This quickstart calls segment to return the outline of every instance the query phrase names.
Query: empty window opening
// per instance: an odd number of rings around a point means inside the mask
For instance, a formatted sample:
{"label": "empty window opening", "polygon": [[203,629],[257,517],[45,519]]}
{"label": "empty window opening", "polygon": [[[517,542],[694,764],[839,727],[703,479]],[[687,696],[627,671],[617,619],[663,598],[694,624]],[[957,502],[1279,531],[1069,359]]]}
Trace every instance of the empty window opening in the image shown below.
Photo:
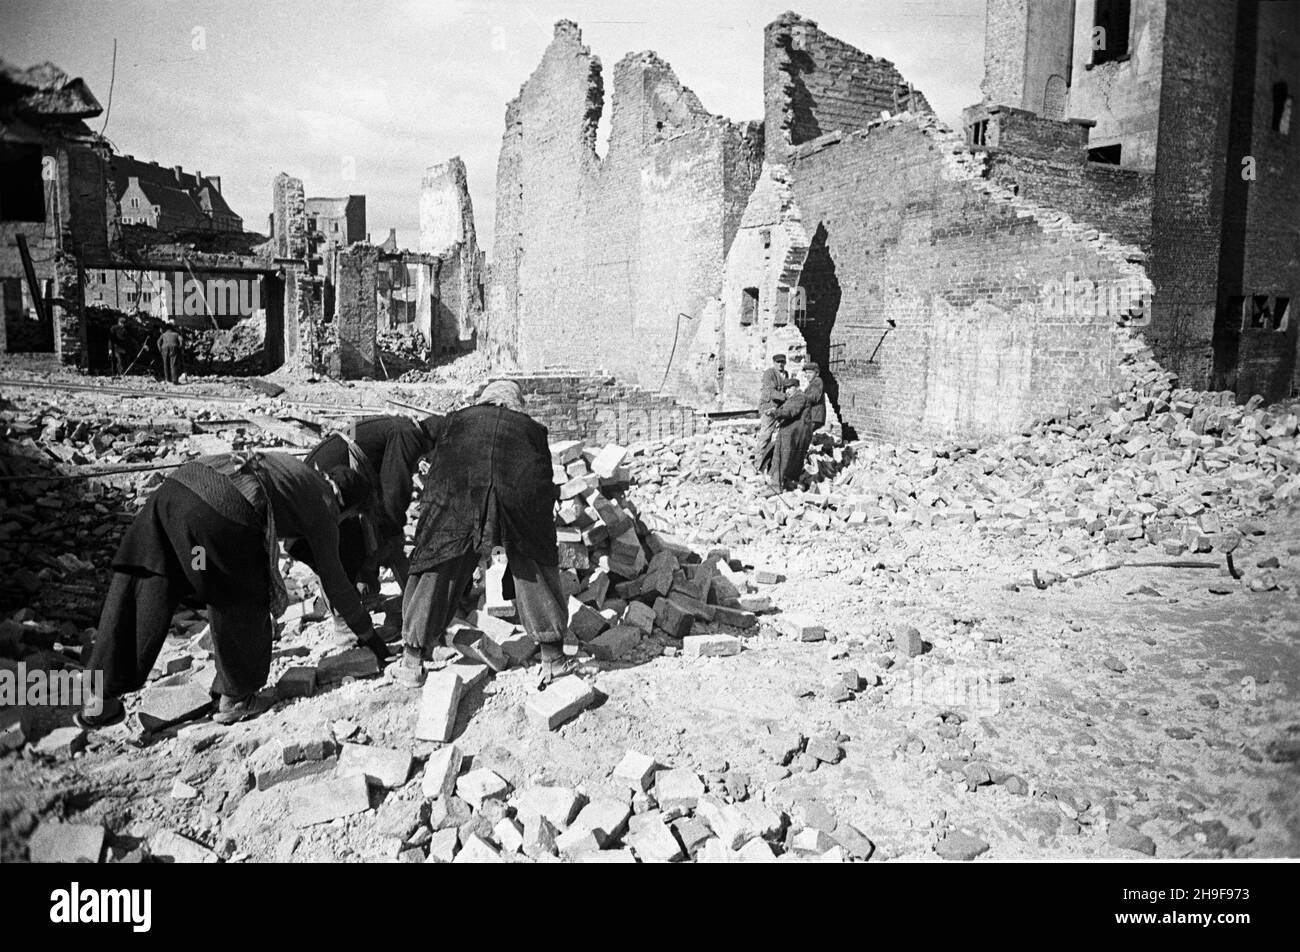
{"label": "empty window opening", "polygon": [[1100,164],[1121,165],[1122,148],[1120,144],[1088,149],[1088,161]]}
{"label": "empty window opening", "polygon": [[975,121],[970,127],[970,144],[976,146],[985,146],[987,143],[988,119]]}
{"label": "empty window opening", "polygon": [[1250,309],[1248,318],[1247,327],[1254,329],[1265,329],[1271,327],[1271,311],[1269,305],[1269,297],[1262,295],[1255,295],[1250,298]]}
{"label": "empty window opening", "polygon": [[1092,41],[1092,56],[1091,63],[1095,65],[1118,60],[1128,56],[1131,12],[1131,0],[1096,0]]}
{"label": "empty window opening", "polygon": [[1272,330],[1285,333],[1289,328],[1290,308],[1290,297],[1278,297],[1274,299],[1272,310]]}
{"label": "empty window opening", "polygon": [[764,250],[770,249],[771,245],[771,233],[770,229],[760,229],[760,235]]}
{"label": "empty window opening", "polygon": [[759,288],[745,288],[742,293],[741,308],[741,325],[752,325],[757,321],[759,302]]}
{"label": "empty window opening", "polygon": [[1284,134],[1289,134],[1292,109],[1292,98],[1289,93],[1288,84],[1282,80],[1273,85],[1273,97],[1272,130]]}
{"label": "empty window opening", "polygon": [[0,220],[10,221],[45,222],[45,185],[42,173],[43,165],[42,149],[39,145],[19,144],[0,144]]}

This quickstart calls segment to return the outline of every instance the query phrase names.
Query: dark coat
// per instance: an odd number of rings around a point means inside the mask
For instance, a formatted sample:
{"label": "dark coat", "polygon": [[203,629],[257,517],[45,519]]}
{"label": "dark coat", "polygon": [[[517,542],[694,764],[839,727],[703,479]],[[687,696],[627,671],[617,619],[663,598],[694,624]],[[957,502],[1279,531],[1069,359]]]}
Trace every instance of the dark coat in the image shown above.
{"label": "dark coat", "polygon": [[826,421],[825,402],[825,390],[823,380],[819,376],[813,378],[806,389],[806,397],[810,405],[808,421],[812,431],[824,426]]}
{"label": "dark coat", "polygon": [[786,483],[798,480],[803,470],[813,431],[811,418],[815,408],[824,406],[815,386],[811,386],[807,389],[791,394],[783,404],[774,413],[780,428],[774,440],[769,470],[769,477],[772,484],[778,488],[783,487]]}
{"label": "dark coat", "polygon": [[525,414],[497,406],[477,405],[451,413],[443,421],[425,482],[410,569],[412,574],[427,572],[442,563],[489,545],[504,544],[508,551],[516,552],[546,566],[559,565],[554,513],[559,488],[554,484],[547,429]]}
{"label": "dark coat", "polygon": [[[411,498],[414,472],[421,457],[433,449],[433,440],[419,424],[403,416],[371,416],[355,421],[350,435],[369,462],[379,482],[376,488],[378,527],[382,535],[390,535],[402,532]],[[349,456],[346,442],[332,434],[309,453],[305,461],[323,471],[339,466],[349,466]]]}

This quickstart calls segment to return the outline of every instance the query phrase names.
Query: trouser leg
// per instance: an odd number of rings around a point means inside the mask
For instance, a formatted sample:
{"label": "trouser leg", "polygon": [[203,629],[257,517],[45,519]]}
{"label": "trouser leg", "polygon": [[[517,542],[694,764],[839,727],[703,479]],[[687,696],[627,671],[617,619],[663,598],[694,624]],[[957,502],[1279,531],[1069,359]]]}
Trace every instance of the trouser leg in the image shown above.
{"label": "trouser leg", "polygon": [[544,657],[560,655],[568,625],[567,601],[562,592],[558,567],[542,565],[532,559],[513,552],[508,552],[508,567],[514,581],[516,610],[527,632],[537,639],[542,648]]}
{"label": "trouser leg", "polygon": [[272,626],[269,605],[235,601],[228,604],[209,606],[209,616],[217,675],[213,683],[213,692],[237,698],[255,693],[265,684],[269,671],[272,648]]}
{"label": "trouser leg", "polygon": [[424,652],[430,638],[441,639],[453,617],[459,600],[470,580],[477,562],[477,553],[471,552],[439,564],[430,571],[410,576],[403,597],[403,644],[408,651]]}
{"label": "trouser leg", "polygon": [[767,414],[763,414],[760,418],[760,424],[755,443],[754,461],[755,467],[761,471],[770,458],[773,441],[778,430],[778,424],[775,418]]}
{"label": "trouser leg", "polygon": [[105,694],[111,698],[142,688],[165,642],[172,618],[186,586],[163,575],[114,572],[102,611],[88,669],[103,672]]}

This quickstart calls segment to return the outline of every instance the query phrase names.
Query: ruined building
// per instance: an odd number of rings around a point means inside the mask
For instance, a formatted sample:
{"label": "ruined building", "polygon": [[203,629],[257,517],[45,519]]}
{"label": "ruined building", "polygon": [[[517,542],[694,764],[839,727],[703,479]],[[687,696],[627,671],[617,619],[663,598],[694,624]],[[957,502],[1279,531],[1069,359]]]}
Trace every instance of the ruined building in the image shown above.
{"label": "ruined building", "polygon": [[427,168],[421,183],[419,214],[420,227],[418,251],[435,259],[429,266],[420,266],[417,272],[417,305],[416,328],[426,339],[435,353],[452,353],[475,348],[478,329],[482,321],[485,266],[484,255],[478,248],[472,207],[464,162],[458,156]]}
{"label": "ruined building", "polygon": [[56,323],[59,301],[78,284],[75,254],[106,256],[113,209],[107,174],[108,146],[87,127],[85,120],[101,115],[102,106],[81,79],[72,79],[50,63],[22,70],[0,62],[0,292],[4,318],[0,323],[0,351],[54,351],[59,343]]}
{"label": "ruined building", "polygon": [[[475,328],[481,308],[483,262],[477,246],[463,163],[455,158],[444,166],[433,166],[425,176],[421,194],[421,251],[399,250],[394,234],[378,246],[367,242],[362,195],[346,199],[306,199],[302,181],[282,172],[274,179],[270,248],[284,276],[282,343],[283,361],[292,369],[350,378],[387,376],[376,338],[382,322],[385,331],[419,330],[437,351],[455,351],[473,345]],[[413,324],[405,319],[413,311]]]}
{"label": "ruined building", "polygon": [[1292,131],[1293,96],[1300,85],[1300,4],[1226,0],[1179,3],[1155,0],[989,0],[983,102],[965,111],[968,140],[986,152],[994,178],[1033,201],[1049,203],[1143,248],[1156,291],[1146,335],[1159,356],[1187,385],[1234,390],[1242,401],[1257,393],[1270,400],[1286,397],[1300,384],[1296,353],[1300,328],[1291,311],[1300,282],[1300,137]]}
{"label": "ruined building", "polygon": [[1053,211],[1019,199],[984,176],[980,160],[932,115],[927,101],[888,62],[862,53],[793,13],[768,26],[764,38],[764,121],[739,124],[711,115],[652,53],[627,57],[616,66],[609,151],[603,159],[594,153],[594,127],[604,105],[599,67],[572,24],[561,23],[541,65],[509,108],[499,168],[497,242],[488,324],[492,345],[510,351],[525,369],[581,360],[708,407],[752,407],[760,374],[775,350],[806,353],[823,366],[830,396],[849,430],[886,438],[994,433],[1108,386],[1119,357],[1115,315],[1058,316],[1045,307],[1043,291],[1069,261],[1086,280],[1123,286],[1139,299],[1147,288],[1137,252]]}

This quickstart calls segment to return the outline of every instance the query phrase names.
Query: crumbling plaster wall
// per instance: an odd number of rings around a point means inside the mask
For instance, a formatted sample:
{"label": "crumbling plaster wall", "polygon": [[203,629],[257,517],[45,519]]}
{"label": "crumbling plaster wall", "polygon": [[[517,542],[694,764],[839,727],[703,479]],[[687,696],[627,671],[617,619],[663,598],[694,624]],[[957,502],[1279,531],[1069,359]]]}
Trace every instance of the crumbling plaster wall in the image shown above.
{"label": "crumbling plaster wall", "polygon": [[711,114],[654,53],[629,54],[614,67],[609,146],[603,159],[596,153],[596,128],[604,109],[604,84],[599,60],[582,44],[578,26],[563,20],[537,69],[507,109],[506,128],[498,169],[497,236],[489,298],[488,349],[528,370],[578,363],[599,367],[652,389],[664,388],[694,402],[711,402],[716,392],[716,359],[703,370],[686,356],[710,319],[706,312],[721,291],[724,260],[760,168],[762,134],[758,123],[735,123]]}
{"label": "crumbling plaster wall", "polygon": [[464,162],[458,157],[428,167],[422,179],[419,210],[420,226],[418,251],[440,257],[437,264],[417,266],[417,327],[437,353],[473,348],[482,323],[484,274],[483,258],[477,246],[475,224]]}
{"label": "crumbling plaster wall", "polygon": [[[1096,120],[1089,140],[1092,148],[1116,144],[1122,145],[1121,165],[1150,171],[1155,168],[1165,54],[1171,45],[1165,28],[1167,0],[1136,0],[1132,3],[1128,58],[1092,65],[1096,0],[1077,0],[1074,23],[1073,58],[1066,116]],[[1185,77],[1203,89],[1214,85],[1215,72],[1196,72]],[[1206,37],[1194,40],[1195,47],[1207,46]],[[1198,7],[1204,0],[1178,6]]]}
{"label": "crumbling plaster wall", "polygon": [[327,371],[332,377],[350,379],[375,376],[377,368],[377,344],[379,249],[372,245],[357,243],[335,254],[335,308],[322,358]]}

